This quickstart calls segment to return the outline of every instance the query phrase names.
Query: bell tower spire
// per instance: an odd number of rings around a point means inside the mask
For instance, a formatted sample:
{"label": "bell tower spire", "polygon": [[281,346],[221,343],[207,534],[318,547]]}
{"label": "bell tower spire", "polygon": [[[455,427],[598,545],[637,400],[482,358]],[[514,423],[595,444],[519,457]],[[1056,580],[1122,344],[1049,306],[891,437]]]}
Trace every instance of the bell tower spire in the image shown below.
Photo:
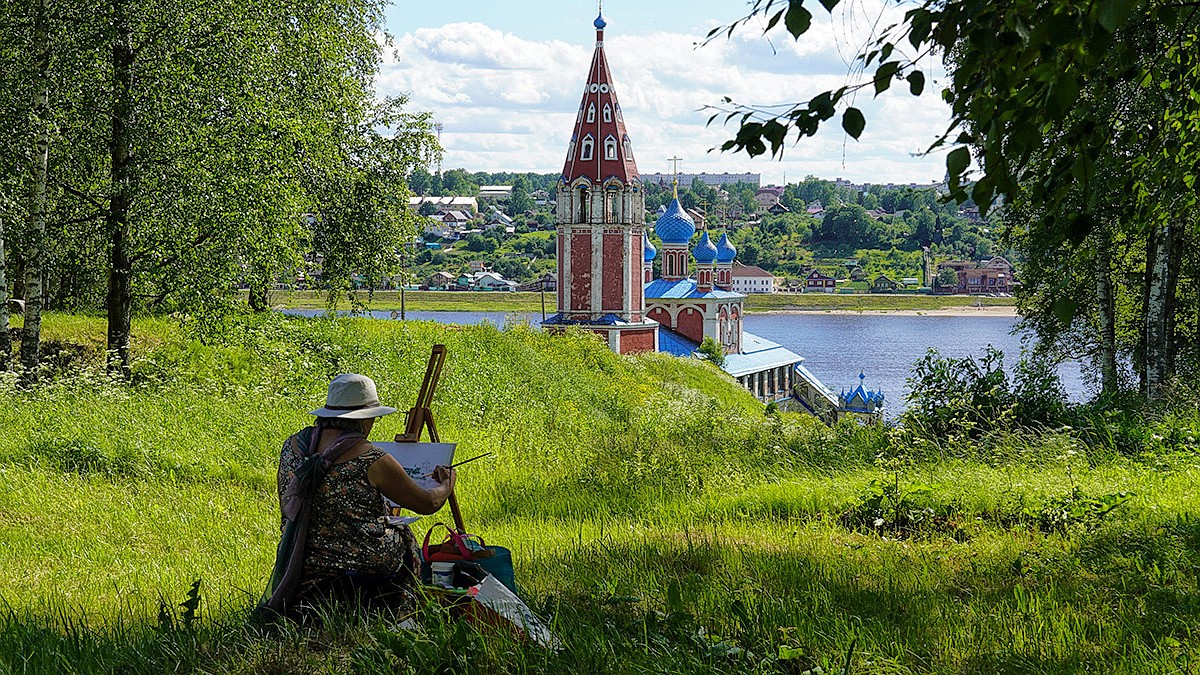
{"label": "bell tower spire", "polygon": [[644,320],[644,199],[641,183],[604,47],[604,33],[607,23],[598,4],[595,48],[556,193],[557,200],[556,219],[558,242],[558,314],[543,323],[551,325],[573,324],[607,336],[610,347],[622,354],[657,349],[657,322]]}

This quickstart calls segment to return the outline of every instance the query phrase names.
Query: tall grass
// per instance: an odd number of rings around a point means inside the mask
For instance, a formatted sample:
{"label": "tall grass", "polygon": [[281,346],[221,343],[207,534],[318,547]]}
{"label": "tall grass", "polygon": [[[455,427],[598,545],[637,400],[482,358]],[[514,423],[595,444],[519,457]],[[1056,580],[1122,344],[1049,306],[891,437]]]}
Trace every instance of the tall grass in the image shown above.
{"label": "tall grass", "polygon": [[[64,344],[77,345],[33,391],[0,385],[0,672],[800,672],[817,667],[836,673],[848,660],[851,672],[1187,672],[1196,665],[1200,623],[1200,457],[1174,443],[1125,452],[1128,432],[1099,429],[999,433],[936,453],[901,431],[846,425],[828,429],[802,417],[765,415],[761,406],[711,365],[655,355],[621,358],[584,333],[549,336],[523,326],[453,328],[429,323],[271,318],[241,319],[202,334],[158,321],[139,324],[134,383],[113,383],[100,373],[100,320],[51,316],[46,324]],[[445,342],[451,354],[434,409],[443,438],[459,442],[461,454],[494,451],[493,457],[461,468],[459,494],[469,529],[513,549],[522,593],[565,643],[556,653],[453,621],[432,605],[420,612],[417,630],[397,629],[394,618],[329,615],[321,624],[259,629],[245,619],[269,572],[278,535],[275,469],[279,444],[320,406],[330,376],[352,370],[375,377],[384,401],[405,409],[415,394],[431,344]],[[1197,427],[1197,412],[1181,408],[1146,424],[1181,439]],[[388,440],[404,423],[398,414],[377,424],[373,437]],[[200,579],[198,615],[179,606]]]}

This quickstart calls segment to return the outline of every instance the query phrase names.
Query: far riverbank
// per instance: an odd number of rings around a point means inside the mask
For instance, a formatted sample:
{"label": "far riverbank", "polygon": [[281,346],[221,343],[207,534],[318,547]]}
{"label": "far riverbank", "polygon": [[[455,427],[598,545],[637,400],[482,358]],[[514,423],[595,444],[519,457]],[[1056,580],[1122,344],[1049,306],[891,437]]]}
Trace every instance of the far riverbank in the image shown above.
{"label": "far riverbank", "polygon": [[[891,294],[788,294],[752,294],[747,296],[745,306],[748,313],[810,313],[814,312],[838,314],[882,313],[904,315],[977,316],[1017,316],[1014,298]],[[407,311],[461,311],[541,313],[544,294],[534,292],[483,292],[405,291],[403,304]],[[277,309],[322,309],[326,307],[326,296],[320,291],[274,291],[269,298],[271,306]],[[355,301],[375,310],[389,311],[401,309],[400,291],[355,292]],[[557,300],[555,293],[544,293],[546,314],[555,313]],[[349,309],[350,297],[343,296],[338,308]]]}
{"label": "far riverbank", "polygon": [[948,307],[925,309],[824,309],[820,308],[775,310],[757,310],[748,312],[754,314],[793,315],[810,315],[815,314],[838,315],[858,315],[863,314],[901,316],[981,317],[1017,318],[1019,313],[1015,304],[1005,306],[970,306]]}

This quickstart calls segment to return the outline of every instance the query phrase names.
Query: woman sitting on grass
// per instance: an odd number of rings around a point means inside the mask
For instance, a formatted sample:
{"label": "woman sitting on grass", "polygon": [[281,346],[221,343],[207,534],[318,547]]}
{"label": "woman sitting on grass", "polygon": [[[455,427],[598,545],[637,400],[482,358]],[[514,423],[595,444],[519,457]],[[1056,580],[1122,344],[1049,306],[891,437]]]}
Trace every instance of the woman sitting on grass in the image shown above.
{"label": "woman sitting on grass", "polygon": [[412,589],[419,577],[420,557],[414,536],[407,525],[390,523],[383,497],[422,515],[438,511],[453,491],[457,472],[439,465],[432,476],[440,485],[428,491],[417,485],[395,458],[371,444],[367,439],[376,419],[397,410],[380,404],[374,382],[364,375],[342,374],[331,380],[325,406],[312,412],[317,422],[291,436],[283,445],[278,472],[278,488],[282,517],[282,536],[272,577],[258,609],[268,615],[292,613],[312,607],[319,600],[357,599],[365,604],[403,610],[413,605]]}

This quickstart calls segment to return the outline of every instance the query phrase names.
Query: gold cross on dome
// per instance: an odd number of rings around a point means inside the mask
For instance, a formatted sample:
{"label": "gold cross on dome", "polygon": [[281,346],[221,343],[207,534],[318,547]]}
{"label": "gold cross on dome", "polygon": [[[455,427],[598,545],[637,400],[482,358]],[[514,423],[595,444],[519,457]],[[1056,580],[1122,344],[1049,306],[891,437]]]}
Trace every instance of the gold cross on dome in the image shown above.
{"label": "gold cross on dome", "polygon": [[678,163],[683,160],[677,156],[673,156],[666,161],[672,163],[672,170],[673,174],[677,177],[678,173]]}

